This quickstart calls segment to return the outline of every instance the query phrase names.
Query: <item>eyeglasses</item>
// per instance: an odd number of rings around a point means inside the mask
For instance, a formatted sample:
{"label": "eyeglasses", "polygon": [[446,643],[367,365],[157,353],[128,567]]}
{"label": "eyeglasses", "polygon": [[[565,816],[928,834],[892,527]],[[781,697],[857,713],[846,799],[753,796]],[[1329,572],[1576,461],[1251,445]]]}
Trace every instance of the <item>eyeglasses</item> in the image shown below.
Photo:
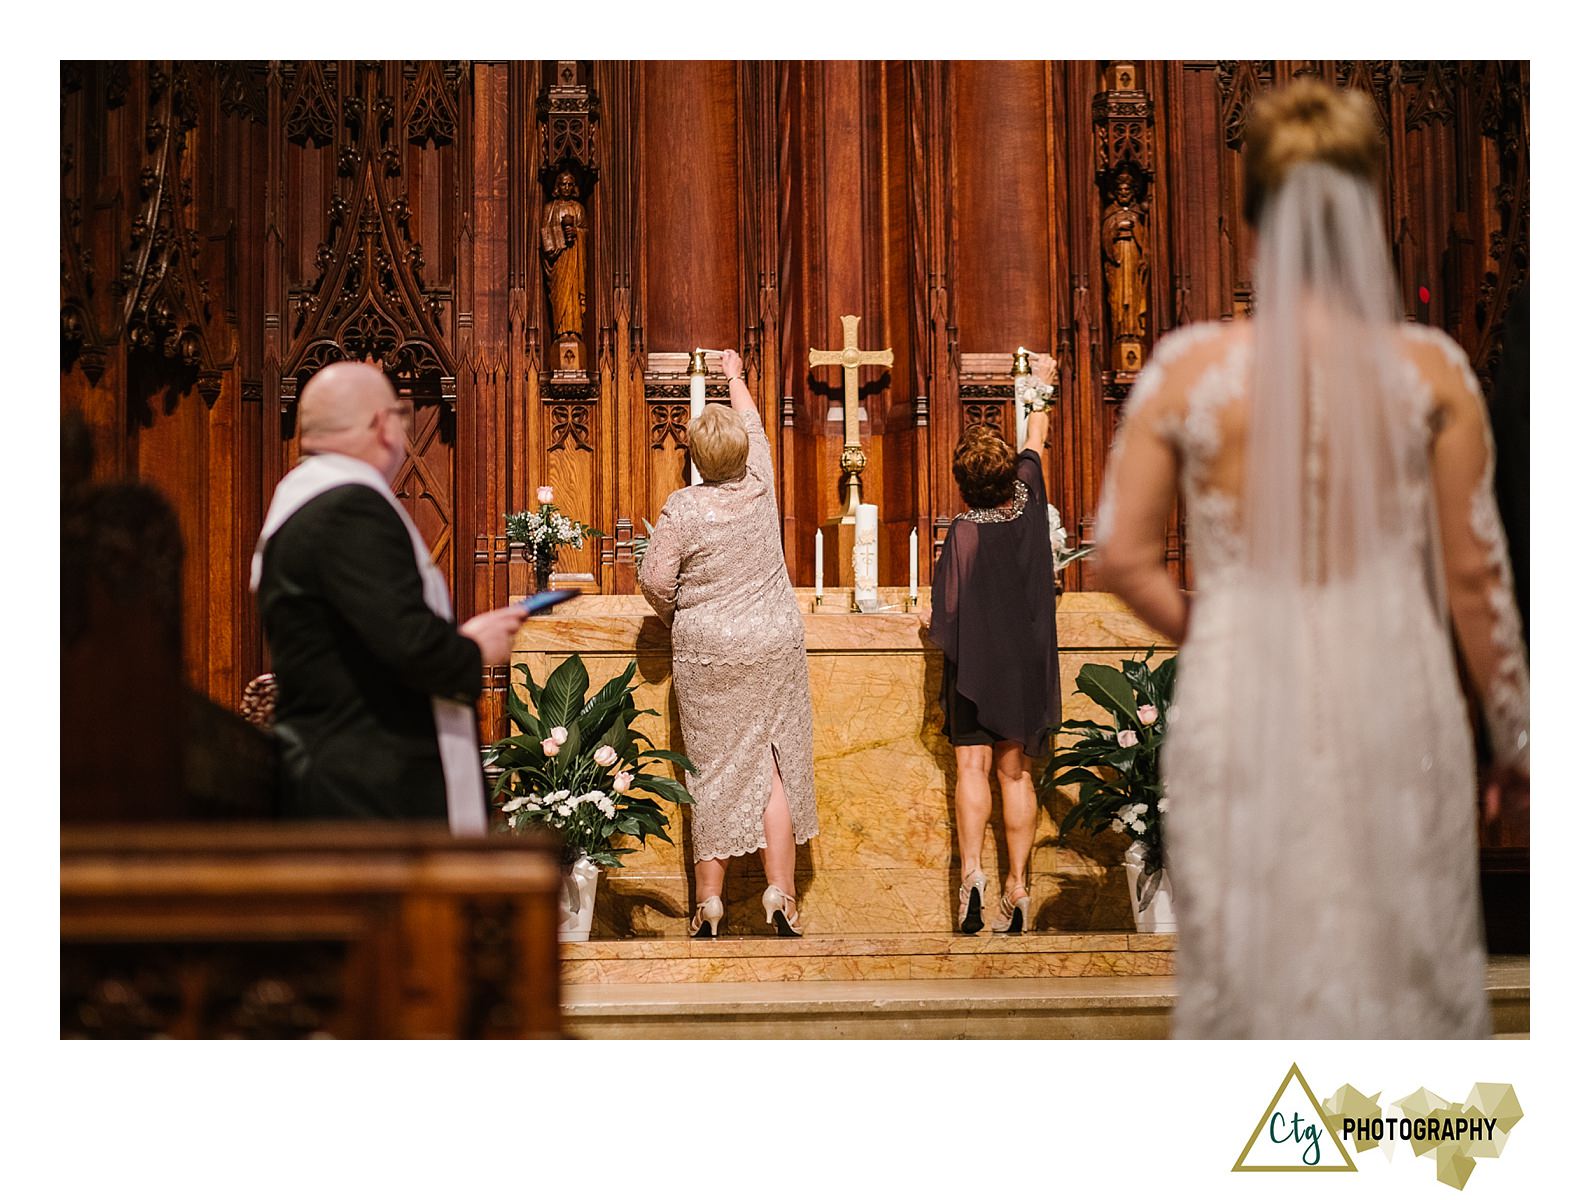
{"label": "eyeglasses", "polygon": [[406,433],[412,433],[414,422],[414,414],[411,405],[398,404],[386,406],[378,412],[373,420],[372,425],[380,420],[385,416],[394,413],[398,414],[403,427]]}

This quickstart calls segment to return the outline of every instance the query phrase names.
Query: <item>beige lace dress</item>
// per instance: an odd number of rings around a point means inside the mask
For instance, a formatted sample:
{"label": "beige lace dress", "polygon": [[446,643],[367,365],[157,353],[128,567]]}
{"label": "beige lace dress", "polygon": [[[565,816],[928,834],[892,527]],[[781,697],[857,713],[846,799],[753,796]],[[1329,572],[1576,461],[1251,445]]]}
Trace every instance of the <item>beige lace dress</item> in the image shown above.
{"label": "beige lace dress", "polygon": [[686,780],[692,795],[692,849],[695,860],[742,855],[766,847],[762,816],[769,799],[775,759],[784,782],[796,843],[804,843],[818,833],[815,799],[812,716],[802,620],[783,558],[769,444],[755,413],[741,413],[750,441],[746,471],[736,479],[687,487],[670,495],[655,526],[638,580],[642,592],[672,631],[674,688],[687,754],[697,769]]}

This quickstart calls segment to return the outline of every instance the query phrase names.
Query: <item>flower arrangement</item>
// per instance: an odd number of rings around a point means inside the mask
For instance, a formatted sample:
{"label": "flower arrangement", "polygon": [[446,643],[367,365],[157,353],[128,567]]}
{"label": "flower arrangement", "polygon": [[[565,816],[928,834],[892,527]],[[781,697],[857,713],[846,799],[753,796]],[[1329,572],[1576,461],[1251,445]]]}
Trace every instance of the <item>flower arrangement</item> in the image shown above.
{"label": "flower arrangement", "polygon": [[1072,548],[1069,543],[1069,535],[1062,522],[1058,509],[1052,503],[1048,508],[1048,527],[1054,574],[1058,576],[1066,566],[1091,554],[1095,547],[1091,545],[1079,548]]}
{"label": "flower arrangement", "polygon": [[544,551],[552,557],[565,545],[581,550],[587,537],[600,536],[599,530],[564,515],[554,504],[554,490],[551,486],[543,485],[537,488],[537,508],[505,515],[506,532],[510,541],[523,543],[535,555]]}
{"label": "flower arrangement", "polygon": [[650,541],[655,532],[655,528],[648,519],[642,517],[642,521],[646,528],[646,534],[633,536],[632,541],[634,558],[637,568],[643,564],[645,556],[649,548]]}
{"label": "flower arrangement", "polygon": [[1158,760],[1175,679],[1176,659],[1173,655],[1151,670],[1152,648],[1143,660],[1123,660],[1120,670],[1092,663],[1079,670],[1076,690],[1098,703],[1114,722],[1109,725],[1089,720],[1064,720],[1050,732],[1071,731],[1077,738],[1053,754],[1037,785],[1049,792],[1061,786],[1078,785],[1078,799],[1061,821],[1059,831],[1062,842],[1080,825],[1095,835],[1106,830],[1130,835],[1135,839],[1130,853],[1141,866],[1137,898],[1139,909],[1145,911],[1159,889],[1165,867],[1162,826],[1165,804]]}
{"label": "flower arrangement", "polygon": [[588,699],[589,675],[579,655],[571,655],[539,686],[526,664],[518,664],[531,705],[523,704],[513,687],[506,690],[510,719],[519,732],[496,743],[487,753],[486,766],[501,769],[492,794],[509,832],[548,828],[562,837],[568,864],[584,858],[599,866],[617,867],[622,857],[640,847],[615,845],[621,837],[633,837],[641,844],[651,835],[670,842],[667,817],[656,798],[683,805],[693,801],[685,787],[669,775],[648,772],[659,761],[694,770],[684,755],[655,747],[631,725],[639,715],[656,715],[654,710],[639,710],[634,701],[635,662]]}

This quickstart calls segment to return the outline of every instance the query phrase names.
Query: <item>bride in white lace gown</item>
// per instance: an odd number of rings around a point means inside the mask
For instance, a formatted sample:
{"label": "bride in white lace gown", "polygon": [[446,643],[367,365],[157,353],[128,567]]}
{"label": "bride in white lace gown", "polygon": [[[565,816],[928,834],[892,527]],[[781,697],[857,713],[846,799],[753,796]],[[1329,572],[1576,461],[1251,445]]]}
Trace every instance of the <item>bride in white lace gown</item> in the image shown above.
{"label": "bride in white lace gown", "polygon": [[[1107,474],[1097,536],[1104,582],[1182,648],[1164,756],[1166,846],[1179,924],[1177,1037],[1478,1037],[1490,1031],[1478,900],[1474,750],[1450,641],[1448,611],[1502,764],[1528,780],[1528,674],[1493,484],[1487,412],[1465,354],[1442,332],[1400,323],[1373,177],[1382,153],[1364,98],[1306,81],[1256,105],[1246,145],[1247,198],[1259,229],[1254,320],[1192,326],[1163,338],[1128,401]],[[1162,566],[1163,531],[1180,489],[1197,576],[1191,605]]]}

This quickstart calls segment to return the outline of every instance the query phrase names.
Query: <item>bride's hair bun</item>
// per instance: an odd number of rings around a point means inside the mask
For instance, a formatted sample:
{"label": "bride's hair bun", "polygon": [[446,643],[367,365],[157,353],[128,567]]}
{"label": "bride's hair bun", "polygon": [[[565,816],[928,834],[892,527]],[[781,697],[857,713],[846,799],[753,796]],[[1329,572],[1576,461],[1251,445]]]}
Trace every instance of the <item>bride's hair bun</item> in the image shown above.
{"label": "bride's hair bun", "polygon": [[1320,161],[1371,181],[1377,176],[1382,160],[1382,142],[1368,95],[1358,90],[1336,90],[1315,79],[1303,78],[1280,90],[1267,93],[1255,102],[1244,133],[1244,215],[1254,223],[1293,166]]}

